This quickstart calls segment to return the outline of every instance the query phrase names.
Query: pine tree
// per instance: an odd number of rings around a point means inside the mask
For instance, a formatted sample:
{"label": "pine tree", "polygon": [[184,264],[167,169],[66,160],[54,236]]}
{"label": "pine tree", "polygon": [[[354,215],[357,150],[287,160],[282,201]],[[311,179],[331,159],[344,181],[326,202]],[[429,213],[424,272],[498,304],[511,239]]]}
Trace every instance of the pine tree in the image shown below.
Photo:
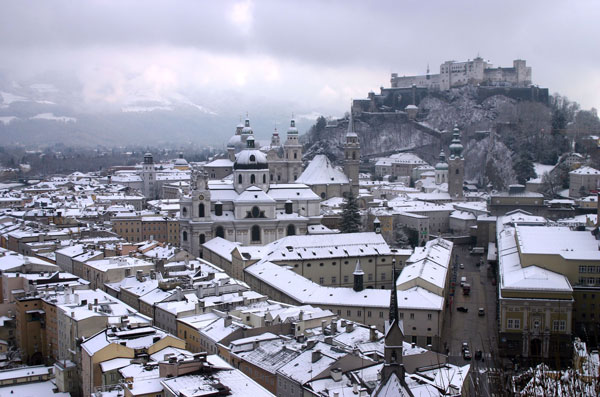
{"label": "pine tree", "polygon": [[342,217],[340,224],[340,231],[343,233],[355,233],[360,231],[361,223],[361,219],[356,198],[352,195],[349,195],[347,200],[343,207]]}

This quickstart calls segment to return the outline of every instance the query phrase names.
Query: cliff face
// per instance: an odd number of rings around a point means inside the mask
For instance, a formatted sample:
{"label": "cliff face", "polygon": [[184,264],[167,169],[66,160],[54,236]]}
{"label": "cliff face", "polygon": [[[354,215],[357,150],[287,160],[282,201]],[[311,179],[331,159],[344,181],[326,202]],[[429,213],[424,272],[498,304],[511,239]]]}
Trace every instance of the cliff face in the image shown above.
{"label": "cliff face", "polygon": [[[517,109],[520,102],[502,95],[491,96],[479,101],[477,93],[477,88],[468,86],[447,91],[431,93],[420,101],[418,113],[415,120],[410,120],[405,112],[373,113],[364,112],[354,115],[355,132],[359,135],[362,159],[388,155],[397,150],[411,149],[431,164],[434,164],[442,147],[446,152],[451,138],[451,131],[456,123],[461,130],[465,158],[467,179],[476,180],[482,186],[490,184],[496,189],[504,189],[516,180],[512,165],[513,153],[505,143],[505,137],[496,132],[498,123],[502,124],[502,134],[509,134],[514,130],[522,130]],[[348,123],[347,118],[331,122],[322,133],[308,132],[307,159],[318,153],[328,154],[333,160],[342,159],[342,150]]]}

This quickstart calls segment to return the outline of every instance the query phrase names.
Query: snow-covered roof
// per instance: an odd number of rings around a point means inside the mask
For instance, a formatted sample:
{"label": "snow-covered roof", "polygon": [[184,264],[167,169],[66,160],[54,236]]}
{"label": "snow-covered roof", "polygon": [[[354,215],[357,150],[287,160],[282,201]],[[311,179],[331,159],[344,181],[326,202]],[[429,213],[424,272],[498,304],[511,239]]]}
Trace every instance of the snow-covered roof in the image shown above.
{"label": "snow-covered roof", "polygon": [[600,171],[588,166],[584,166],[570,172],[569,173],[569,174],[576,175],[600,175]]}
{"label": "snow-covered roof", "polygon": [[348,184],[349,182],[348,177],[339,169],[333,166],[326,155],[316,155],[296,181],[299,183],[304,183],[310,186],[314,185],[331,184]]}

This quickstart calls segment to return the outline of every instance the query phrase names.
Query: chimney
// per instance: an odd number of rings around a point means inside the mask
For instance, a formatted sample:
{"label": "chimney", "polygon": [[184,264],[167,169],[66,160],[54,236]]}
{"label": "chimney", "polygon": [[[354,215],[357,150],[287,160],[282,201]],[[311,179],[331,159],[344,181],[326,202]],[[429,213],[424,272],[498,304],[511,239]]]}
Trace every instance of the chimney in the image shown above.
{"label": "chimney", "polygon": [[321,329],[323,334],[325,334],[326,329],[327,325],[327,321],[326,320],[322,320],[321,323]]}
{"label": "chimney", "polygon": [[338,382],[342,380],[342,372],[340,368],[332,368],[330,371],[330,375],[333,380],[333,381]]}
{"label": "chimney", "polygon": [[371,342],[375,342],[377,339],[377,333],[376,326],[372,325],[370,327],[370,340]]}
{"label": "chimney", "polygon": [[300,310],[299,315],[299,321],[303,321],[304,314],[303,310]]}
{"label": "chimney", "polygon": [[342,328],[346,328],[346,323],[347,323],[345,319],[342,319],[340,323],[340,324]]}
{"label": "chimney", "polygon": [[354,327],[354,323],[350,322],[348,322],[346,326],[346,332],[349,333],[353,331]]}
{"label": "chimney", "polygon": [[332,345],[333,343],[333,337],[331,336],[326,336],[324,339],[324,343],[329,344],[327,345]]}
{"label": "chimney", "polygon": [[330,326],[331,330],[331,334],[333,335],[337,334],[337,321],[338,321],[337,317],[334,317],[331,322]]}
{"label": "chimney", "polygon": [[312,363],[316,363],[321,357],[321,352],[320,350],[316,350],[312,352],[312,357],[311,361]]}
{"label": "chimney", "polygon": [[142,282],[144,281],[143,272],[142,270],[137,270],[136,273],[136,277],[137,281]]}
{"label": "chimney", "polygon": [[225,316],[224,325],[226,327],[231,326],[232,322],[232,318],[229,314],[226,318]]}
{"label": "chimney", "polygon": [[93,308],[93,307],[92,303],[88,303],[88,310],[90,310],[90,312]]}
{"label": "chimney", "polygon": [[98,305],[98,298],[94,298],[94,305]]}

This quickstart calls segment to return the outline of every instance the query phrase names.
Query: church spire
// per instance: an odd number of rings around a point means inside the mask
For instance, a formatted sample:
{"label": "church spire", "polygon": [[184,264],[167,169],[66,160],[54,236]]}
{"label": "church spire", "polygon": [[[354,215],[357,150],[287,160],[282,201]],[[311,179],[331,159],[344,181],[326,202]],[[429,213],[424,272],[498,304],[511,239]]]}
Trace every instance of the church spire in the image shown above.
{"label": "church spire", "polygon": [[397,289],[396,286],[396,271],[395,267],[396,263],[395,257],[392,262],[393,271],[392,278],[393,282],[392,283],[392,288],[390,296],[389,319],[389,324],[391,327],[394,322],[398,323],[399,318],[398,311]]}

